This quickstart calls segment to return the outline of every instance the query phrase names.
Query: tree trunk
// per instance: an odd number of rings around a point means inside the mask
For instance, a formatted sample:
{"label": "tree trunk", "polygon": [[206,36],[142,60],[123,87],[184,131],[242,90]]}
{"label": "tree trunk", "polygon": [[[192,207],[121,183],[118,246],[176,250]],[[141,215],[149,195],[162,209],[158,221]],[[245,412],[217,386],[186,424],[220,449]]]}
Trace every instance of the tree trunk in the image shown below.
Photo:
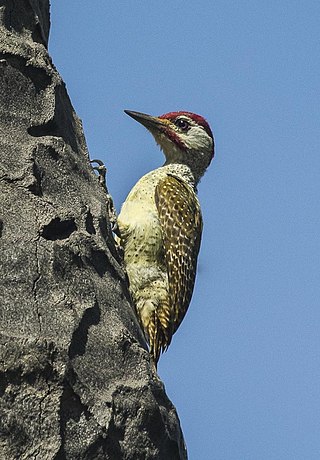
{"label": "tree trunk", "polygon": [[164,387],[152,371],[143,337],[128,295],[127,280],[115,247],[107,215],[106,194],[91,169],[81,123],[74,112],[62,81],[47,53],[49,26],[49,0],[0,0],[0,240],[0,405],[0,459],[9,459],[186,459],[186,451],[176,411],[164,392]]}

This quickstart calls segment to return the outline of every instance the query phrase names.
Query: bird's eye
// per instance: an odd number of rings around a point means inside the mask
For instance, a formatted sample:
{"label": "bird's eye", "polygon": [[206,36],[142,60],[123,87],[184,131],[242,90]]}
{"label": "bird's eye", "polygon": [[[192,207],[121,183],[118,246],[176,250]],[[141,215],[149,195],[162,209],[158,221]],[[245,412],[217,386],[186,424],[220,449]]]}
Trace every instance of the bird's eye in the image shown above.
{"label": "bird's eye", "polygon": [[190,126],[188,122],[184,119],[178,119],[180,118],[176,119],[174,123],[178,127],[183,131],[187,131],[188,130]]}

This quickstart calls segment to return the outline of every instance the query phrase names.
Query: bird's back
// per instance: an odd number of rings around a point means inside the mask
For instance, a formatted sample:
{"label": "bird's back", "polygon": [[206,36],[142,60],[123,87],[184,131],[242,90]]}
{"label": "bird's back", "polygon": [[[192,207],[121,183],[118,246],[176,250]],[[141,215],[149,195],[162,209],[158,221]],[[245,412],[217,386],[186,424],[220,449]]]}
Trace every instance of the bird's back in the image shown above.
{"label": "bird's back", "polygon": [[200,241],[195,244],[194,232],[201,237],[201,229],[196,227],[198,218],[201,227],[200,207],[194,190],[183,177],[172,176],[173,167],[165,166],[149,173],[141,178],[131,191],[123,205],[118,220],[119,229],[121,234],[121,243],[124,249],[124,258],[130,284],[130,290],[142,326],[145,332],[154,361],[157,362],[161,351],[165,350],[170,343],[173,334],[181,322],[190,302],[194,284],[196,264]]}

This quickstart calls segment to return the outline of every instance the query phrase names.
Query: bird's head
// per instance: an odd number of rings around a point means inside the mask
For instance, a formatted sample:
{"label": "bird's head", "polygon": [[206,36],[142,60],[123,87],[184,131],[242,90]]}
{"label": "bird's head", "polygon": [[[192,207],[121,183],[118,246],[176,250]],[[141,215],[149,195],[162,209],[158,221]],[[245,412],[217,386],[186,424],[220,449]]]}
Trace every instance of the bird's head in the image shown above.
{"label": "bird's head", "polygon": [[151,132],[163,151],[166,158],[165,164],[184,164],[190,167],[196,182],[200,179],[209,165],[214,155],[214,140],[212,132],[208,123],[203,117],[190,112],[180,111],[167,113],[158,117],[151,116],[143,113],[125,110],[126,115],[127,114],[143,125]]}

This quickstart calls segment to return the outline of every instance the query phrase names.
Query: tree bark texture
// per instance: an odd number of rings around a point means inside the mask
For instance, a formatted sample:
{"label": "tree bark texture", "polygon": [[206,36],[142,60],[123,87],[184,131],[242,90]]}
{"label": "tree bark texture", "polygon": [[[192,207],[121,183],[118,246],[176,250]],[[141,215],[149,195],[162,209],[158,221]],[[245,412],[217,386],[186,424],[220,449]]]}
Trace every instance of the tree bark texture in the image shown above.
{"label": "tree bark texture", "polygon": [[49,0],[0,0],[0,318],[0,459],[186,459],[186,452],[178,418],[175,409],[166,396],[163,385],[152,371],[143,337],[129,298],[127,281],[113,239],[107,215],[106,194],[91,169],[81,124],[72,107],[64,85],[47,52],[49,28]]}

